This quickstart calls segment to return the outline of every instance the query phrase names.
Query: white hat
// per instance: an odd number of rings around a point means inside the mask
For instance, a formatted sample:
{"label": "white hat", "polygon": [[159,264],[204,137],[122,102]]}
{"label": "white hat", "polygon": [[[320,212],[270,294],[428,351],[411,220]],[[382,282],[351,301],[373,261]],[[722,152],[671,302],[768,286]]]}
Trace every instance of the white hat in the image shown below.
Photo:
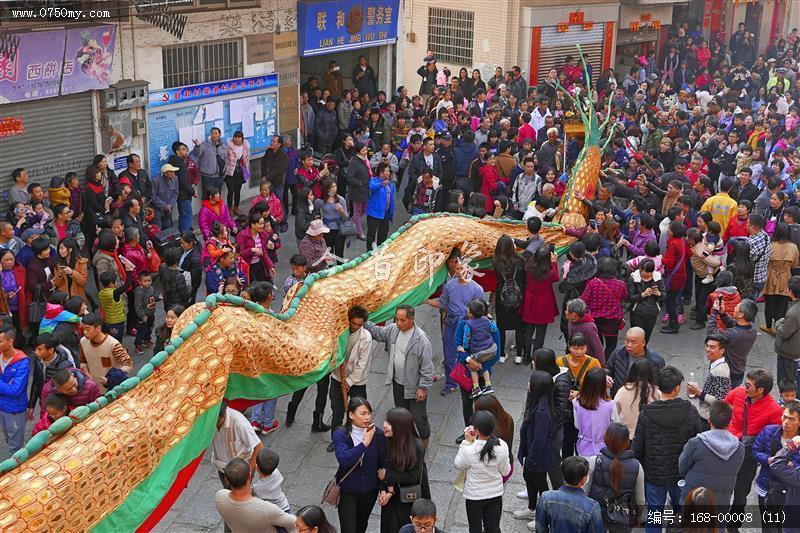
{"label": "white hat", "polygon": [[310,236],[317,236],[321,234],[328,233],[330,232],[330,229],[324,225],[323,221],[319,219],[311,221],[308,230],[307,228],[306,234]]}

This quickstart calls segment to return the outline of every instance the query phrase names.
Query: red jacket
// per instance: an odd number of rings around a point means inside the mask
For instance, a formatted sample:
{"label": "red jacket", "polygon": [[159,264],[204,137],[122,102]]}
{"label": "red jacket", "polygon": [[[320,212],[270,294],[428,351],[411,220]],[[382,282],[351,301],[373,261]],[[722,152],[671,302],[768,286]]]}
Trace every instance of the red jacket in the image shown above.
{"label": "red jacket", "polygon": [[[747,427],[746,435],[755,436],[769,424],[781,424],[781,420],[783,409],[771,395],[767,395],[748,406]],[[744,408],[747,398],[744,386],[739,386],[729,392],[724,401],[731,405],[733,413],[730,425],[728,429],[736,438],[741,438],[743,434]]]}
{"label": "red jacket", "polygon": [[530,274],[526,272],[527,281],[521,311],[522,321],[528,324],[548,324],[553,322],[555,318],[560,314],[553,287],[558,280],[558,270],[557,263],[553,263],[550,274],[543,280],[534,279]]}
{"label": "red jacket", "polygon": [[519,147],[522,147],[525,139],[529,138],[536,142],[536,133],[532,126],[528,123],[524,123],[518,130],[518,134],[517,143]]}
{"label": "red jacket", "polygon": [[[236,242],[239,247],[240,255],[247,265],[249,266],[254,255],[252,250],[255,246],[255,240],[249,227],[246,227],[238,233],[236,237]],[[261,257],[261,261],[265,272],[269,277],[269,271],[274,265],[268,254],[267,242],[269,241],[269,234],[262,231],[260,234],[261,248],[263,252]]]}
{"label": "red jacket", "polygon": [[680,290],[684,288],[687,279],[686,268],[686,261],[691,255],[691,251],[683,238],[673,238],[668,239],[666,252],[663,257],[663,269],[665,278],[672,280],[666,290]]}
{"label": "red jacket", "polygon": [[493,166],[486,164],[480,167],[479,172],[481,179],[481,187],[480,192],[485,195],[486,199],[485,207],[486,207],[487,214],[491,215],[494,211],[494,194],[498,191],[498,187],[500,182],[500,176],[497,166]]}

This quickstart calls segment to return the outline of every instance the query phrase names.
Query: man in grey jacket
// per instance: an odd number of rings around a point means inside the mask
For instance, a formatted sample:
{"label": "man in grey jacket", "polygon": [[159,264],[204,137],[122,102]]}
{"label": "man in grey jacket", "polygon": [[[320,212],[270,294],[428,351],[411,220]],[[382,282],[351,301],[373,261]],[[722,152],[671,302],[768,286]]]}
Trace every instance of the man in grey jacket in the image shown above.
{"label": "man in grey jacket", "polygon": [[364,327],[371,333],[373,339],[380,342],[386,342],[389,346],[389,361],[387,371],[386,385],[392,385],[395,406],[406,408],[412,413],[420,437],[427,448],[430,431],[427,410],[427,395],[433,378],[432,346],[426,333],[414,323],[415,312],[413,306],[401,305],[396,310],[394,323],[381,327],[367,321]]}
{"label": "man in grey jacket", "polygon": [[679,472],[685,482],[682,491],[681,502],[693,488],[701,486],[713,491],[716,497],[717,507],[716,512],[723,513],[728,511],[738,471],[744,459],[745,447],[728,429],[732,416],[732,407],[723,401],[716,401],[710,406],[709,421],[711,429],[701,433],[687,442],[679,458]]}
{"label": "man in grey jacket", "polygon": [[[758,309],[756,303],[749,299],[743,299],[734,309],[732,317],[728,315],[720,305],[719,299],[714,301],[711,314],[707,322],[706,332],[708,337],[718,333],[723,335],[728,340],[725,357],[730,369],[731,388],[738,387],[742,382],[744,375],[748,355],[755,342],[757,333],[752,323],[756,316]],[[723,327],[719,328],[717,322],[718,317],[722,322]]]}
{"label": "man in grey jacket", "polygon": [[[779,320],[775,327],[775,341],[774,345],[777,356],[777,382],[788,379],[796,382],[797,378],[796,365],[800,355],[800,335],[795,335],[800,329],[800,306],[794,304],[785,315],[785,317]],[[800,298],[800,276],[792,276],[788,283],[788,287],[795,299]]]}
{"label": "man in grey jacket", "polygon": [[194,147],[191,153],[192,158],[196,161],[201,174],[201,183],[204,192],[210,186],[214,186],[217,190],[221,190],[224,178],[224,169],[226,153],[226,144],[222,142],[221,131],[218,127],[212,127],[208,138],[202,142],[197,139],[193,139]]}

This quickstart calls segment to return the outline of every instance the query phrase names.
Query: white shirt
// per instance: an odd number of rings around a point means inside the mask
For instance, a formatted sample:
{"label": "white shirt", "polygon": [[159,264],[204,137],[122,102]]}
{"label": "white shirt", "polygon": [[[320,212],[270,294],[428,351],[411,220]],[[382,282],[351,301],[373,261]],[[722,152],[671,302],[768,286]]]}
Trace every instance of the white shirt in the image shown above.
{"label": "white shirt", "polygon": [[540,129],[545,126],[545,117],[553,115],[548,108],[544,115],[542,114],[538,106],[531,112],[531,119],[529,123],[534,129],[537,134]]}
{"label": "white shirt", "polygon": [[212,452],[211,461],[219,471],[223,471],[228,462],[237,457],[249,461],[253,451],[261,441],[245,416],[241,412],[229,407],[226,411],[225,420],[222,426],[216,433],[212,441]]}
{"label": "white shirt", "polygon": [[400,385],[405,385],[405,364],[406,352],[413,332],[413,328],[406,331],[399,331],[394,349],[394,381]]}
{"label": "white shirt", "polygon": [[427,155],[423,154],[426,164],[427,167],[432,169],[434,160],[433,154]]}

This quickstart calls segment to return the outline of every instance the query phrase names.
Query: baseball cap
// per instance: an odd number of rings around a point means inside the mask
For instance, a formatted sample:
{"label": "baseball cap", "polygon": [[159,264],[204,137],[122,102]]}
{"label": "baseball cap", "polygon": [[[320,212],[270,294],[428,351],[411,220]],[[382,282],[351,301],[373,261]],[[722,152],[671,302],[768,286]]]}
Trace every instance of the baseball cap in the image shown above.
{"label": "baseball cap", "polygon": [[23,241],[28,241],[31,237],[43,234],[44,230],[40,228],[29,228],[23,232],[21,237]]}
{"label": "baseball cap", "polygon": [[179,168],[168,163],[163,165],[162,164],[161,171],[162,174],[169,171],[175,172],[179,171]]}

